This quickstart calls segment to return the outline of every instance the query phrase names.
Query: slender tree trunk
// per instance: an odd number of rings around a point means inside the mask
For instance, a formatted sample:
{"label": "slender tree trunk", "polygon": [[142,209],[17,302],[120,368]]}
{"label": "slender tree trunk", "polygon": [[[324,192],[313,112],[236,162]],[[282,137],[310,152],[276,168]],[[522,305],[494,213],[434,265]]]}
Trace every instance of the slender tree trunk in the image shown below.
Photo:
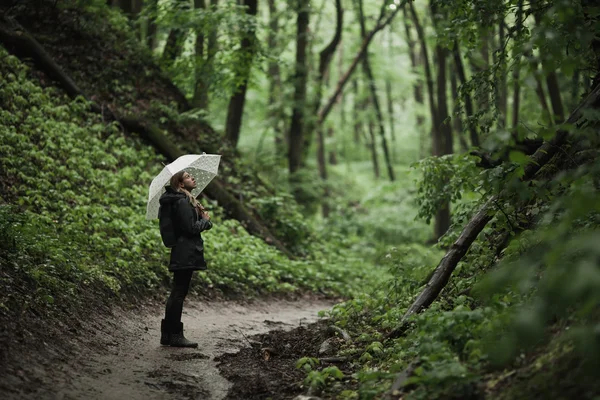
{"label": "slender tree trunk", "polygon": [[[432,123],[432,138],[437,138],[435,131],[437,129],[436,125],[436,121],[438,121],[437,114],[436,103],[434,93],[434,89],[433,78],[429,58],[425,35],[414,6],[410,1],[409,6],[413,22],[417,31],[419,41],[421,45],[422,56],[425,69],[426,84],[429,100],[429,105]],[[439,148],[439,144],[435,141],[431,144],[434,149]]]}
{"label": "slender tree trunk", "polygon": [[361,139],[361,135],[362,123],[360,116],[361,110],[361,105],[359,99],[358,77],[352,80],[353,94],[353,125],[354,129],[353,130],[354,136],[353,136],[355,144],[359,144]]}
{"label": "slender tree trunk", "polygon": [[[329,164],[333,165],[337,165],[338,164],[336,148],[335,146],[329,148],[328,159]],[[329,127],[328,129],[327,136],[331,143],[332,143],[335,135],[335,131],[333,128]]]}
{"label": "slender tree trunk", "polygon": [[[242,82],[230,99],[225,127],[225,137],[230,142],[233,147],[237,147],[239,139],[248,81],[253,57],[256,50],[255,47],[256,35],[253,29],[242,38],[240,51],[249,53],[249,64],[245,70],[238,75],[239,81]],[[246,12],[249,16],[256,17],[257,13],[257,0],[244,0],[244,3],[247,7]]]}
{"label": "slender tree trunk", "polygon": [[[341,38],[343,22],[343,12],[341,0],[336,0],[336,27],[334,35],[331,41],[319,54],[319,68],[316,86],[316,96],[314,108],[315,113],[319,111],[320,105],[325,77],[329,69],[330,64]],[[316,124],[316,130],[318,137],[317,159],[320,178],[324,184],[325,189],[323,194],[322,211],[323,217],[327,218],[329,215],[328,197],[330,196],[330,191],[327,182],[327,169],[326,152],[324,134],[322,124]],[[305,135],[305,152],[310,145],[311,134],[308,131]]]}
{"label": "slender tree trunk", "polygon": [[[438,138],[432,141],[440,147],[434,149],[434,155],[443,155],[452,154],[453,150],[453,141],[451,125],[447,121],[448,116],[447,101],[446,66],[447,50],[438,44],[436,47],[436,57],[438,65],[437,86],[437,117],[435,133],[437,134]],[[450,216],[450,202],[446,201],[436,213],[434,233],[437,240],[444,235],[450,226],[451,221]]]}
{"label": "slender tree trunk", "polygon": [[508,107],[507,100],[508,94],[507,85],[506,54],[504,44],[506,37],[504,30],[505,23],[503,18],[499,18],[499,43],[500,51],[501,75],[498,86],[499,86],[497,102],[497,107],[500,115],[498,121],[499,127],[503,130],[506,126],[508,112],[507,111]]}
{"label": "slender tree trunk", "polygon": [[148,15],[146,32],[145,41],[148,48],[152,51],[154,51],[156,47],[156,41],[157,27],[156,22],[158,10],[158,0],[147,0],[145,4],[148,11]]}
{"label": "slender tree trunk", "polygon": [[463,131],[463,126],[461,114],[460,109],[460,98],[458,90],[457,76],[458,74],[456,73],[457,69],[455,64],[453,64],[453,70],[450,75],[451,81],[451,88],[453,107],[453,113],[452,118],[453,126],[454,130],[458,137],[461,146],[461,150],[466,152],[469,147]]}
{"label": "slender tree trunk", "polygon": [[385,11],[388,5],[388,1],[384,1],[380,14],[375,26],[366,36],[361,45],[357,54],[346,72],[339,80],[333,94],[318,113],[318,120],[320,124],[327,118],[336,100],[344,88],[349,79],[350,79],[358,64],[361,61],[374,37],[377,33],[390,23],[407,1],[408,0],[402,0],[401,2],[393,12],[386,17]]}
{"label": "slender tree trunk", "polygon": [[[205,48],[204,44],[205,38],[203,33],[200,31],[196,33],[195,54],[195,79],[194,92],[192,102],[192,106],[205,111],[208,107],[208,85],[206,81],[206,74],[205,69],[207,60],[205,60]],[[195,8],[205,10],[206,8],[205,0],[194,0],[194,4]]]}
{"label": "slender tree trunk", "polygon": [[[518,54],[520,50],[515,46],[513,49],[513,57],[515,61],[512,74],[513,84],[512,125],[512,134],[515,140],[518,136],[519,111],[520,103],[520,71],[521,67],[520,64],[521,58]],[[515,34],[517,38],[521,35],[523,24],[523,0],[519,0],[518,2],[516,14],[516,29]]]}
{"label": "slender tree trunk", "polygon": [[[378,121],[379,130],[379,134],[381,138],[381,142],[387,169],[390,181],[394,181],[395,177],[385,134],[384,122],[377,94],[377,90],[369,59],[368,52],[365,52],[363,59],[363,68],[367,77],[371,94],[371,100],[375,110]],[[364,17],[362,0],[357,0],[358,13],[361,32],[364,41],[366,36],[365,17]]]}
{"label": "slender tree trunk", "polygon": [[[340,126],[343,130],[346,126],[346,117],[345,102],[346,98],[343,92],[341,92],[338,99],[340,107]],[[343,68],[344,48],[344,44],[343,40],[341,40],[339,46],[338,68],[340,76],[343,72]]]}
{"label": "slender tree trunk", "polygon": [[[162,54],[161,60],[167,69],[171,68],[177,58],[181,55],[186,35],[185,31],[181,29],[175,28],[170,30]],[[188,9],[190,5],[187,0],[175,0],[173,6],[180,10],[184,10]]]}
{"label": "slender tree trunk", "polygon": [[[474,115],[473,103],[470,94],[465,90],[463,93],[463,98],[467,120],[467,125],[470,133],[471,145],[474,147],[479,147],[479,141],[478,134],[473,117]],[[466,84],[466,75],[459,46],[457,41],[455,41],[453,51],[453,58],[455,67],[462,86]]]}
{"label": "slender tree trunk", "polygon": [[[268,107],[268,117],[272,126],[274,131],[275,149],[277,157],[284,154],[287,147],[286,135],[282,126],[283,118],[281,110],[281,103],[282,87],[279,63],[276,59],[269,60],[267,69],[269,81]],[[275,0],[268,0],[269,18],[269,27],[267,40],[268,48],[272,50],[278,48],[278,44],[279,24],[277,10]]]}
{"label": "slender tree trunk", "polygon": [[[343,11],[341,3],[341,0],[335,0],[336,6],[336,26],[334,34],[331,40],[323,50],[319,54],[319,68],[315,88],[315,97],[313,105],[315,115],[317,113],[320,107],[322,97],[322,93],[325,80],[329,67],[341,38],[343,23]],[[321,124],[317,121],[308,124],[309,128],[304,136],[304,153],[307,153],[312,141],[312,135],[311,131],[322,129]]]}
{"label": "slender tree trunk", "polygon": [[[392,84],[390,78],[386,76],[385,84],[388,116],[390,133],[392,144],[392,159],[394,159],[393,153],[396,146],[395,144],[396,140],[395,129],[394,106],[393,98],[392,93]],[[390,59],[393,59],[394,54],[393,49],[393,25],[390,24],[390,27],[388,33],[388,54]]]}
{"label": "slender tree trunk", "polygon": [[[564,110],[558,79],[555,70],[553,70],[546,75],[546,84],[547,86],[553,113],[552,120],[555,124],[561,123],[564,119]],[[534,16],[536,22],[539,26],[542,16],[540,11],[539,11],[535,11]],[[539,6],[540,0],[532,0],[531,2],[532,6],[537,6]],[[542,58],[542,65],[547,68],[546,64]],[[536,7],[537,10],[541,8]]]}
{"label": "slender tree trunk", "polygon": [[310,9],[308,0],[297,0],[297,23],[296,46],[296,69],[294,79],[294,102],[289,135],[288,165],[290,174],[294,174],[301,166],[303,151],[303,128],[306,97],[307,74],[306,53]]}
{"label": "slender tree trunk", "polygon": [[369,146],[371,153],[372,159],[375,178],[379,180],[380,174],[380,169],[378,159],[376,141],[376,136],[374,132],[374,125],[373,118],[369,116],[368,127],[370,140],[369,141]]}

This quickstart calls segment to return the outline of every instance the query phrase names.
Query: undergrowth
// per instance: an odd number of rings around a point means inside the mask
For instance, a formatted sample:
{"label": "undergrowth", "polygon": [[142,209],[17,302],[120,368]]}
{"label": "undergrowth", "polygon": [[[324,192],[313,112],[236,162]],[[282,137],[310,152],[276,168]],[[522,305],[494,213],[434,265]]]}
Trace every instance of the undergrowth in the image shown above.
{"label": "undergrowth", "polygon": [[[0,160],[2,195],[0,214],[1,263],[12,279],[18,277],[33,282],[41,299],[50,305],[64,293],[78,294],[75,289],[87,286],[108,288],[115,295],[149,293],[169,281],[167,269],[168,251],[161,243],[157,221],[146,221],[144,215],[148,184],[162,167],[154,150],[138,138],[124,135],[117,124],[107,124],[98,116],[88,111],[88,106],[83,99],[71,100],[54,88],[43,89],[32,80],[28,70],[19,60],[0,49],[3,83],[0,87],[0,149],[5,156]],[[324,244],[317,233],[310,235],[304,259],[290,260],[260,239],[250,235],[237,221],[225,220],[223,210],[213,203],[211,207],[215,227],[206,234],[206,255],[210,269],[197,275],[195,290],[209,289],[226,296],[242,294],[248,296],[272,293],[315,292],[330,296],[349,295],[356,290],[363,290],[385,275],[384,270],[365,268],[358,257],[342,253],[350,238],[341,238],[334,244]],[[270,208],[282,207],[290,210],[280,224],[290,235],[304,227],[303,217],[276,197],[263,199],[256,207],[268,217]]]}

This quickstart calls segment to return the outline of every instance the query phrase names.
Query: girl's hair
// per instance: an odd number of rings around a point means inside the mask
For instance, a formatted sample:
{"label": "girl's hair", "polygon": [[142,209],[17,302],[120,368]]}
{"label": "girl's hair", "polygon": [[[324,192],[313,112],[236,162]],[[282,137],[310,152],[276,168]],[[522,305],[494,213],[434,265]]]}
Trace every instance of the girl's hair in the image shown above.
{"label": "girl's hair", "polygon": [[180,183],[183,182],[183,177],[186,171],[180,171],[173,175],[170,180],[170,187],[175,191],[184,193],[188,198],[191,204],[198,209],[199,213],[202,209],[200,203],[196,199],[189,191],[184,188],[180,187]]}

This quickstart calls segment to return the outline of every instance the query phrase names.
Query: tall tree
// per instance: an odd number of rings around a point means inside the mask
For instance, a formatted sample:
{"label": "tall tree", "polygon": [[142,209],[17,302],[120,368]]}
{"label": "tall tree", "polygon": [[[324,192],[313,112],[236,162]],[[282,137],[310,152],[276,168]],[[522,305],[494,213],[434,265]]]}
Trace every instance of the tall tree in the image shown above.
{"label": "tall tree", "polygon": [[[473,104],[470,93],[466,90],[463,90],[463,96],[462,100],[464,104],[468,129],[470,134],[471,145],[475,147],[479,147],[479,139],[475,121]],[[460,48],[457,40],[456,42],[455,40],[452,52],[455,70],[460,80],[461,85],[465,85],[467,82],[465,70],[463,63]]]}
{"label": "tall tree", "polygon": [[[229,101],[227,117],[225,127],[225,137],[235,148],[239,140],[240,133],[248,81],[253,57],[256,50],[256,37],[254,23],[248,31],[244,33],[241,42],[240,51],[248,55],[246,59],[249,65],[242,70],[238,70],[236,81],[241,82]],[[257,13],[257,0],[241,0],[246,7],[247,16],[256,17]]]}
{"label": "tall tree", "polygon": [[376,21],[375,27],[367,34],[351,64],[346,71],[340,78],[333,93],[325,103],[325,104],[318,113],[318,120],[320,124],[327,118],[337,99],[354,72],[359,62],[361,61],[373,39],[378,32],[386,27],[393,19],[408,0],[402,0],[400,4],[396,6],[396,8],[390,15],[386,12],[389,8],[389,2],[385,0],[381,7],[379,16]]}
{"label": "tall tree", "polygon": [[[396,139],[395,130],[394,105],[393,97],[392,92],[392,83],[390,78],[386,75],[385,82],[385,88],[387,105],[387,109],[389,125],[390,134],[392,143],[392,160],[393,158],[393,150],[395,147],[395,143]],[[390,24],[389,26],[387,42],[388,50],[388,56],[391,60],[394,56],[393,47],[393,24]]]}
{"label": "tall tree", "polygon": [[[192,102],[193,107],[205,110],[208,108],[208,86],[206,76],[206,64],[204,59],[205,51],[205,39],[204,34],[201,29],[196,33],[195,52],[195,79],[194,92]],[[205,0],[194,0],[194,5],[197,10],[206,10]]]}
{"label": "tall tree", "polygon": [[[395,177],[385,134],[384,121],[379,102],[375,80],[369,60],[368,50],[363,56],[363,68],[368,81],[369,87],[371,94],[371,101],[376,114],[380,137],[389,179],[394,182]],[[361,34],[364,41],[367,35],[365,24],[365,18],[363,10],[363,4],[362,0],[356,0],[355,5],[357,8]]]}
{"label": "tall tree", "polygon": [[[336,6],[336,27],[334,35],[330,43],[319,53],[319,67],[316,88],[316,96],[314,108],[315,113],[319,110],[322,94],[322,90],[324,79],[341,38],[343,22],[343,12],[341,0],[335,0]],[[323,130],[324,128],[321,124],[317,124],[316,129],[318,138],[317,157],[318,166],[320,178],[324,183],[327,179],[327,168],[325,143]],[[327,200],[329,196],[329,188],[325,183],[324,200],[322,203],[322,213],[324,217],[328,217],[329,213],[329,208]],[[310,137],[310,133],[306,132],[305,137]],[[307,139],[304,146],[308,147]]]}
{"label": "tall tree", "polygon": [[[433,76],[429,59],[427,44],[424,31],[415,8],[412,2],[409,2],[409,9],[413,23],[414,23],[421,49],[421,54],[423,61],[426,79],[426,84],[429,102],[429,106],[432,123],[432,139],[437,138],[437,134],[434,132],[436,128],[435,120],[436,122],[438,120],[437,116],[436,99],[434,93],[434,87]],[[435,141],[432,145],[435,148],[439,147]]]}
{"label": "tall tree", "polygon": [[288,164],[290,174],[294,173],[300,169],[302,163],[303,151],[303,129],[306,100],[307,80],[308,76],[307,59],[306,61],[307,53],[308,32],[310,11],[309,4],[309,0],[295,0],[297,16],[296,47],[296,62],[294,78],[294,94],[293,109],[290,127],[289,137]]}
{"label": "tall tree", "polygon": [[[283,117],[282,108],[278,105],[281,103],[282,89],[281,75],[279,61],[273,56],[268,60],[267,71],[269,80],[268,97],[268,117],[274,132],[275,150],[277,156],[284,154],[287,146],[286,136],[283,125]],[[268,48],[272,50],[278,49],[278,42],[279,28],[278,13],[275,0],[268,0],[268,11],[269,25],[267,41]]]}
{"label": "tall tree", "polygon": [[[161,60],[164,65],[168,68],[172,67],[176,59],[182,54],[186,33],[183,29],[178,28],[174,28],[169,31],[162,55]],[[183,0],[174,0],[172,12],[178,13],[181,12],[187,12],[190,7],[189,1]]]}
{"label": "tall tree", "polygon": [[157,31],[157,27],[156,20],[158,16],[158,0],[147,0],[145,3],[146,12],[147,16],[146,23],[146,32],[145,41],[146,45],[151,51],[155,50],[157,42],[156,37]]}

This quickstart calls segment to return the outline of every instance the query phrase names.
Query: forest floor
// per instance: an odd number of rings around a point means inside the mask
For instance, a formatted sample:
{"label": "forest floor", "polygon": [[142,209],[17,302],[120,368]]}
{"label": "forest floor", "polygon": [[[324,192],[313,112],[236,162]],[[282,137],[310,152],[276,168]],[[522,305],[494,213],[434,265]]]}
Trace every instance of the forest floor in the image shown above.
{"label": "forest floor", "polygon": [[[59,344],[49,343],[46,351],[20,351],[4,369],[0,382],[0,396],[4,399],[128,399],[136,400],[173,399],[201,399],[205,400],[266,398],[281,399],[291,398],[306,391],[300,386],[304,375],[293,367],[296,361],[306,355],[315,356],[323,337],[325,324],[319,320],[318,311],[331,308],[332,303],[324,300],[304,299],[293,301],[282,300],[256,301],[245,304],[226,302],[188,301],[184,308],[183,319],[187,338],[200,342],[198,349],[185,349],[159,346],[160,326],[163,310],[159,304],[138,307],[134,310],[114,310],[108,315],[92,318],[94,322],[81,329],[79,334]],[[263,348],[270,348],[270,353],[266,354]]]}

